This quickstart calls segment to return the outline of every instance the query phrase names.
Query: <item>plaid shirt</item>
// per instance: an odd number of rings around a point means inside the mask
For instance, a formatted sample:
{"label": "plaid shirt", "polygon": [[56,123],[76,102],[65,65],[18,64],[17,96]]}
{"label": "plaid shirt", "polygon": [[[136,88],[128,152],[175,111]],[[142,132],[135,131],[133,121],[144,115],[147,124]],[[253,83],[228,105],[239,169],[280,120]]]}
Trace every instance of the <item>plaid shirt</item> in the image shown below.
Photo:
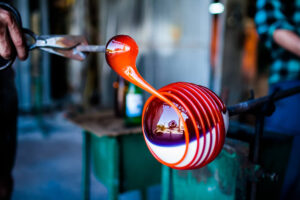
{"label": "plaid shirt", "polygon": [[257,12],[255,18],[257,29],[259,35],[261,40],[271,52],[272,62],[270,70],[270,74],[269,81],[270,84],[279,82],[283,81],[294,80],[300,80],[300,58],[277,45],[273,39],[273,34],[275,30],[279,29],[283,29],[292,31],[300,37],[300,0],[257,0]]}

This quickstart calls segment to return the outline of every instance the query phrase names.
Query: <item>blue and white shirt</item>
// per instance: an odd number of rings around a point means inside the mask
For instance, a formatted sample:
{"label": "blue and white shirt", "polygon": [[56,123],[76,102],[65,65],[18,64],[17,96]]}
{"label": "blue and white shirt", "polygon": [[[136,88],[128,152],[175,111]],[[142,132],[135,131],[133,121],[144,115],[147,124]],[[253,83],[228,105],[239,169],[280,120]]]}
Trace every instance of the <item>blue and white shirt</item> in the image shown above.
{"label": "blue and white shirt", "polygon": [[279,82],[283,81],[294,80],[300,80],[300,58],[292,53],[282,48],[274,42],[273,38],[273,34],[275,30],[279,29],[283,29],[292,31],[300,37],[300,0],[257,0],[257,10],[256,14],[255,19],[257,30],[261,40],[270,51],[271,52],[272,62],[270,70],[270,74],[269,81],[270,84]]}

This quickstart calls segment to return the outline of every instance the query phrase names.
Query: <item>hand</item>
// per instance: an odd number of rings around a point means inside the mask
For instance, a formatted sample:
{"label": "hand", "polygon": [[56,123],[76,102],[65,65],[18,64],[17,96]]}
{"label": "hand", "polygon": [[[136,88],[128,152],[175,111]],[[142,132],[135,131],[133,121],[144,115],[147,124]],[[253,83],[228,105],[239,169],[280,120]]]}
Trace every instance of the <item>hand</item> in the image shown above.
{"label": "hand", "polygon": [[4,58],[5,59],[11,59],[14,55],[16,52],[19,59],[24,60],[27,58],[28,54],[24,34],[22,33],[22,29],[18,24],[13,15],[8,11],[4,9],[0,8],[0,56]]}

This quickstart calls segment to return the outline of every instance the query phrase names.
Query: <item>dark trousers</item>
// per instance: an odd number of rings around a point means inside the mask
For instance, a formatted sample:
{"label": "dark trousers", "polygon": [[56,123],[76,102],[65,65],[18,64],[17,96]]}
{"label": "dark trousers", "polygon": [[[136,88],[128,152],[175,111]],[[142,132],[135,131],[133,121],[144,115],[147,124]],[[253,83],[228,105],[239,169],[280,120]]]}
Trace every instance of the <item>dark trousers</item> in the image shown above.
{"label": "dark trousers", "polygon": [[7,69],[0,72],[0,199],[10,199],[10,197],[13,187],[12,170],[14,165],[16,150],[16,133],[17,113],[18,109],[17,104],[17,94],[14,81],[12,69]]}
{"label": "dark trousers", "polygon": [[[271,131],[276,132],[282,133],[294,136],[293,142],[286,171],[281,193],[281,199],[285,200],[286,199],[293,200],[300,199],[300,94],[295,95],[276,102],[276,109],[272,116],[266,118],[266,128]],[[288,89],[293,87],[300,86],[300,81],[289,81],[275,84],[270,86],[270,94],[277,88],[284,89]]]}

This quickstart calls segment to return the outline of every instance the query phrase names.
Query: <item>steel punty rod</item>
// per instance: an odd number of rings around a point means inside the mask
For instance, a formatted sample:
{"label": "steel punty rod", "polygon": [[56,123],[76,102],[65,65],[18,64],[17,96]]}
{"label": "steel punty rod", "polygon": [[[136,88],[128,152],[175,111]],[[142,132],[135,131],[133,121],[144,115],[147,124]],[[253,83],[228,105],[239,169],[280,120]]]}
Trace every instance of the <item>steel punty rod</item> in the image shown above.
{"label": "steel punty rod", "polygon": [[104,53],[106,49],[106,46],[104,45],[78,45],[76,48],[76,50],[83,52],[99,52]]}
{"label": "steel punty rod", "polygon": [[243,102],[239,103],[235,105],[231,106],[228,107],[229,115],[232,116],[252,111],[266,103],[270,101],[274,101],[279,100],[286,97],[294,95],[298,93],[300,93],[300,86],[298,87],[296,87],[284,90],[281,90],[273,94],[259,98]]}

